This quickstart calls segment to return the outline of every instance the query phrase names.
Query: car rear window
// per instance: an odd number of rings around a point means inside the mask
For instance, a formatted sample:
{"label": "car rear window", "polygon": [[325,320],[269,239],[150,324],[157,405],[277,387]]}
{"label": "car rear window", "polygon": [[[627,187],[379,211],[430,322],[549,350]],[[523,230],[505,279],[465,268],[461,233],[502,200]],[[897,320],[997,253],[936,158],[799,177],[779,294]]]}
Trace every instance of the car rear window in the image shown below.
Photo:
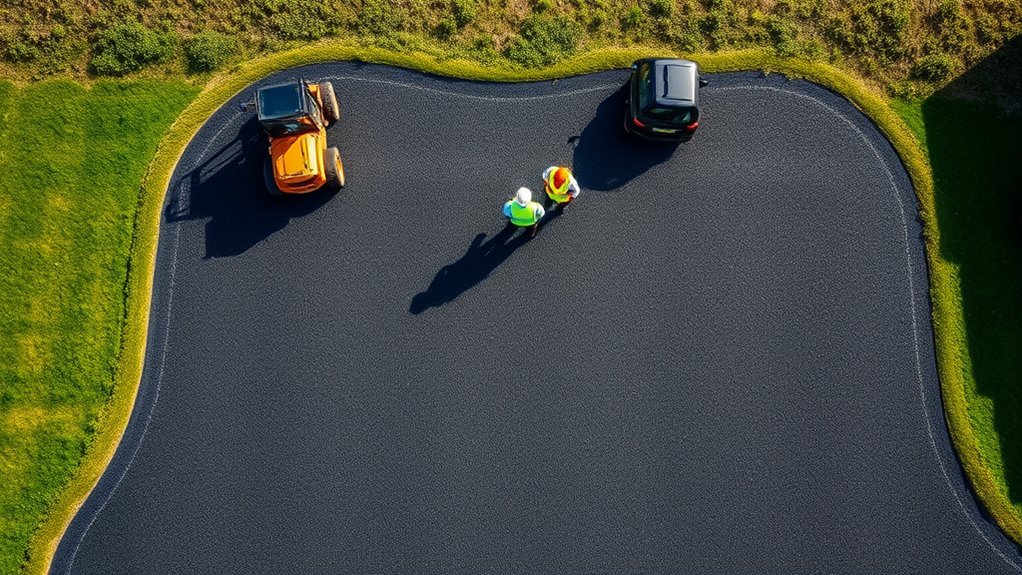
{"label": "car rear window", "polygon": [[645,110],[645,114],[650,118],[662,122],[678,124],[687,124],[695,120],[695,116],[694,109],[689,107],[679,108],[652,107]]}

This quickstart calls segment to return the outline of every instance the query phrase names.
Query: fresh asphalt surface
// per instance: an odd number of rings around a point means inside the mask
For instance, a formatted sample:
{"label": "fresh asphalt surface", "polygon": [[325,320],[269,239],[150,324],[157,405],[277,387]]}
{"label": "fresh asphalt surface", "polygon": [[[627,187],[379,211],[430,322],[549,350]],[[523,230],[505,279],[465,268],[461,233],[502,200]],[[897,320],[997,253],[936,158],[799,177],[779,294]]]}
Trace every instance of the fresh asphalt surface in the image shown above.
{"label": "fresh asphalt surface", "polygon": [[[161,232],[145,371],[135,412],[114,461],[60,543],[52,573],[131,574],[860,573],[993,574],[1019,571],[1020,554],[980,512],[949,445],[936,378],[921,228],[910,183],[894,152],[872,124],[843,99],[809,83],[751,74],[711,75],[702,127],[693,140],[676,148],[643,145],[620,136],[622,70],[545,83],[502,85],[453,81],[380,66],[338,63],[285,71],[258,85],[299,77],[333,79],[345,117],[329,133],[344,157],[349,186],[340,193],[278,199],[263,194],[259,170],[266,147],[256,123],[236,105],[254,94],[252,86],[215,113],[184,153],[173,178]],[[521,184],[540,191],[539,173],[550,163],[573,162],[584,194],[531,241],[501,235],[500,205]]]}

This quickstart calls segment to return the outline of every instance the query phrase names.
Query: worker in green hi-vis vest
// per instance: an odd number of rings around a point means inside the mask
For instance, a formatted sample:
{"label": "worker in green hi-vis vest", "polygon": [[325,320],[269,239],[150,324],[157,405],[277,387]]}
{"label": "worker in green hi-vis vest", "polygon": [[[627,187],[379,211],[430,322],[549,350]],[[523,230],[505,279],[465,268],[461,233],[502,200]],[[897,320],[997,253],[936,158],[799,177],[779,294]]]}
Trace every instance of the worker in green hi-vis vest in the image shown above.
{"label": "worker in green hi-vis vest", "polygon": [[544,217],[545,211],[542,205],[532,200],[532,193],[530,189],[521,186],[516,193],[515,197],[504,204],[503,209],[503,215],[509,219],[508,226],[529,229],[529,237],[535,237],[540,220]]}

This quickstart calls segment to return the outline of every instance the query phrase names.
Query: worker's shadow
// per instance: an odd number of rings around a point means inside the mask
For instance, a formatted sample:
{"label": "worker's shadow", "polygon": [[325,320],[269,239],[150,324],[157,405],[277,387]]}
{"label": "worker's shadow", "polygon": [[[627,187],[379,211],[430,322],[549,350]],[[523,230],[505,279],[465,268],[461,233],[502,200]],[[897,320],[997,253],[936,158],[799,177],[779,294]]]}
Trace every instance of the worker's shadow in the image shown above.
{"label": "worker's shadow", "polygon": [[485,279],[494,270],[511,256],[513,252],[530,240],[528,232],[515,230],[509,226],[486,241],[486,233],[480,233],[475,237],[464,255],[456,261],[441,268],[437,273],[426,290],[417,294],[412,298],[409,310],[411,314],[417,315],[433,307],[438,307],[450,302]]}
{"label": "worker's shadow", "polygon": [[667,142],[649,142],[624,133],[625,100],[627,95],[627,84],[605,99],[597,108],[595,115],[578,137],[573,156],[573,172],[582,188],[589,190],[608,191],[619,188],[653,167],[670,159],[680,144]]}
{"label": "worker's shadow", "polygon": [[[291,219],[306,215],[321,206],[334,194],[326,190],[300,196],[272,197],[266,191],[262,175],[263,163],[267,155],[266,140],[257,121],[253,118],[243,124],[234,140],[212,152],[207,152],[198,147],[199,158],[192,160],[193,167],[176,180],[168,195],[169,199],[164,213],[167,222],[208,218],[205,228],[206,259],[238,255],[285,227]],[[196,138],[189,146],[202,146],[205,142]],[[186,153],[181,162],[188,162],[190,157]]]}

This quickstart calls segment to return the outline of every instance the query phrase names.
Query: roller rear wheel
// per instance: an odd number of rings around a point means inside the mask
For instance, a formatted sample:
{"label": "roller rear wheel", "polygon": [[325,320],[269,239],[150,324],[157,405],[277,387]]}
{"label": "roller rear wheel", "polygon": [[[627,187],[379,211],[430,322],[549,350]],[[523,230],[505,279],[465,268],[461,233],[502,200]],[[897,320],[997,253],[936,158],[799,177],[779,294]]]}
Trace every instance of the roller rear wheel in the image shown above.
{"label": "roller rear wheel", "polygon": [[264,185],[268,193],[273,196],[281,196],[283,194],[278,187],[274,176],[271,157],[267,156],[263,164],[263,173]]}

